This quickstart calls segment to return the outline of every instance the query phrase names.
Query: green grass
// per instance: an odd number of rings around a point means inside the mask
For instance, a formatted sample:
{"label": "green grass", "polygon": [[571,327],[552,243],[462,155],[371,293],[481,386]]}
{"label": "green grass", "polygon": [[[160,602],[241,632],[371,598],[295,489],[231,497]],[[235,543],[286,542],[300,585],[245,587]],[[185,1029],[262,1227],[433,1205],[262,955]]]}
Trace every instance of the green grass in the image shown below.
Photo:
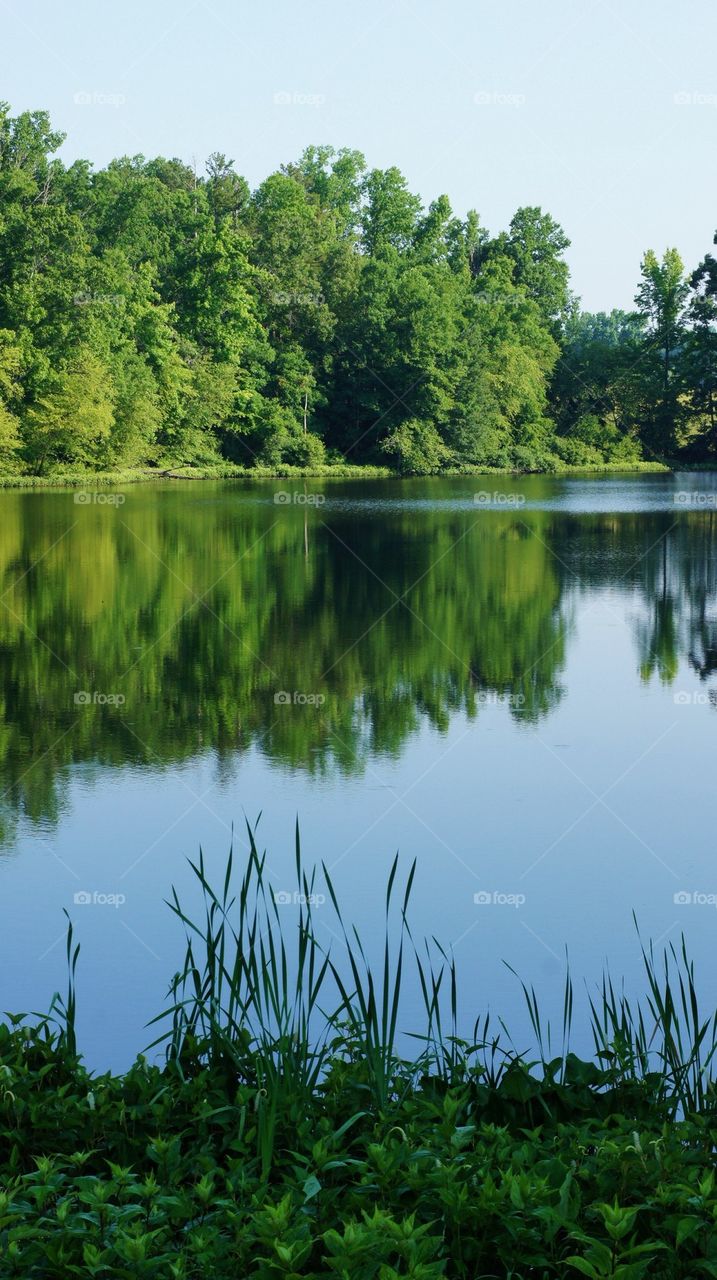
{"label": "green grass", "polygon": [[[637,460],[579,466],[564,464],[557,458],[554,470],[528,468],[523,470],[507,468],[484,467],[448,468],[439,473],[444,476],[501,475],[579,475],[602,474],[663,473],[682,468],[680,464],[673,462],[664,462]],[[715,469],[705,465],[704,470]]]}
{"label": "green grass", "polygon": [[393,474],[388,468],[363,465],[339,464],[308,468],[287,466],[274,468],[256,466],[248,468],[226,464],[214,464],[205,466],[183,466],[152,468],[118,469],[114,471],[94,471],[83,469],[59,469],[47,475],[0,475],[0,488],[87,488],[125,485],[173,480],[177,481],[295,477],[300,478],[386,478]]}
{"label": "green grass", "polygon": [[[258,465],[247,467],[219,463],[203,466],[170,466],[154,468],[127,468],[110,471],[93,471],[79,468],[59,469],[43,476],[26,474],[0,475],[0,489],[30,488],[34,489],[120,486],[171,480],[179,481],[230,479],[298,478],[331,479],[358,478],[369,479],[402,478],[398,472],[387,467],[364,464],[337,463],[311,467],[282,466],[272,467]],[[675,469],[691,469],[680,463],[637,461],[580,467],[557,465],[555,471],[521,470],[508,468],[486,467],[449,468],[439,474],[444,477],[540,474],[570,475],[652,473],[668,472]],[[702,467],[692,466],[693,470],[712,470],[714,466],[706,464]]]}
{"label": "green grass", "polygon": [[[142,1058],[123,1076],[88,1074],[77,1054],[76,1019],[79,948],[68,926],[68,988],[43,1019],[10,1018],[0,1029],[0,1276],[5,1277],[134,1277],[382,1280],[492,1277],[543,1280],[566,1276],[660,1280],[717,1275],[714,1062],[717,1022],[699,1010],[695,976],[683,943],[658,955],[644,945],[645,997],[632,1005],[606,976],[586,1006],[596,1048],[593,1060],[580,1060],[570,1049],[575,997],[568,972],[556,1051],[535,990],[522,985],[536,1044],[530,1057],[516,1053],[506,1032],[480,1013],[468,1036],[458,1026],[459,976],[452,956],[439,942],[414,939],[409,918],[415,863],[405,875],[394,860],[384,894],[381,947],[368,948],[345,914],[328,873],[305,869],[297,830],[295,848],[297,906],[278,904],[252,830],[248,829],[249,854],[239,864],[231,853],[220,884],[211,885],[202,855],[192,864],[197,889],[189,908],[172,892],[169,904],[185,937],[185,952],[154,1030],[165,1061]],[[422,992],[422,1023],[406,1042],[401,1003],[409,981]],[[314,929],[318,892],[335,941],[326,949]]]}

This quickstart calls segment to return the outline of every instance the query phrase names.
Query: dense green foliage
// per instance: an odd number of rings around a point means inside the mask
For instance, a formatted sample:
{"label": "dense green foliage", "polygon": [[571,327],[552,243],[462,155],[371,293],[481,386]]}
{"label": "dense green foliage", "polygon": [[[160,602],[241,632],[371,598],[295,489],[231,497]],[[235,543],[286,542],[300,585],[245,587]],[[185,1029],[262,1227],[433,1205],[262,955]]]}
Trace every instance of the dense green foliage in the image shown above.
{"label": "dense green foliage", "polygon": [[[651,1109],[648,1090],[637,1093],[628,1106],[601,1089],[602,1074],[577,1061],[566,1085],[528,1081],[518,1068],[493,1088],[476,1078],[454,1088],[422,1083],[384,1110],[360,1107],[339,1068],[312,1106],[287,1099],[276,1118],[277,1153],[268,1176],[262,1174],[259,1133],[265,1098],[257,1086],[239,1082],[232,1088],[208,1068],[183,1081],[176,1072],[138,1064],[123,1078],[90,1078],[40,1035],[0,1034],[3,1083],[1,1114],[0,1268],[4,1277],[51,1280],[86,1277],[246,1280],[377,1280],[493,1277],[538,1280],[566,1277],[669,1280],[717,1274],[717,1190],[714,1179],[715,1120],[701,1115],[669,1124]],[[519,1098],[529,1090],[533,1113]]]}
{"label": "dense green foliage", "polygon": [[641,282],[636,297],[637,311],[594,315],[573,313],[565,326],[562,354],[553,379],[552,402],[559,430],[576,443],[574,451],[563,455],[576,461],[588,457],[596,446],[603,449],[610,438],[616,445],[633,426],[647,454],[698,460],[714,458],[717,442],[717,261],[709,254],[689,278],[676,251],[671,248],[660,261],[651,250],[643,258]]}
{"label": "dense green foliage", "polygon": [[[230,858],[223,887],[215,893],[197,864],[204,905],[197,924],[173,901],[187,932],[186,962],[172,984],[166,1064],[141,1059],[122,1077],[89,1075],[77,1055],[75,1040],[75,969],[79,953],[68,930],[69,990],[48,1018],[27,1026],[19,1017],[0,1027],[0,1275],[28,1280],[72,1277],[306,1280],[487,1279],[542,1280],[581,1275],[597,1280],[677,1280],[717,1274],[717,1191],[714,1174],[715,1112],[711,1062],[715,1049],[715,1020],[700,1019],[691,967],[683,951],[668,951],[664,967],[646,950],[647,1000],[635,1010],[605,982],[591,1009],[597,1061],[581,1061],[569,1049],[573,996],[567,978],[561,1053],[549,1057],[534,991],[526,991],[539,1049],[534,1063],[503,1047],[483,1018],[468,1041],[459,1039],[455,1023],[456,969],[439,948],[414,948],[406,917],[413,872],[399,894],[396,863],[387,888],[385,953],[374,970],[326,880],[346,954],[324,953],[313,935],[311,904],[316,882],[303,872],[297,836],[297,882],[304,895],[292,929],[282,925],[251,830],[251,852],[235,891]],[[426,1017],[415,1061],[399,1056],[397,1032],[404,967],[412,957],[420,975]]]}
{"label": "dense green foliage", "polygon": [[58,468],[106,469],[227,463],[314,467],[344,459],[421,474],[488,465],[530,470],[626,462],[645,456],[712,453],[717,442],[714,419],[717,283],[713,258],[707,257],[688,283],[676,252],[645,256],[635,316],[584,317],[571,296],[564,252],[569,242],[555,220],[537,208],[518,209],[507,231],[491,238],[474,212],[456,218],[445,195],[424,209],[397,169],[367,170],[361,153],[314,146],[251,191],[224,155],[213,154],[201,176],[176,159],[121,158],[97,172],[85,161],[66,166],[54,156],[62,141],[43,111],[12,116],[0,105],[0,473],[50,474]]}

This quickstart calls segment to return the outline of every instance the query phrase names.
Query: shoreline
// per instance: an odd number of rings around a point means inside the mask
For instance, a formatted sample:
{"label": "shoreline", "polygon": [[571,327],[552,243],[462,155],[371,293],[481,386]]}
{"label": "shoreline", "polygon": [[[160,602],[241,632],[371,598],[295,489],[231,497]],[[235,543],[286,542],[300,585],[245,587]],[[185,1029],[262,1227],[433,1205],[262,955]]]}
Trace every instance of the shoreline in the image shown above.
{"label": "shoreline", "polygon": [[485,476],[515,477],[540,476],[550,477],[635,474],[665,474],[678,471],[708,471],[717,469],[716,459],[714,464],[689,464],[673,461],[668,463],[644,461],[584,467],[562,467],[554,471],[517,470],[512,468],[481,467],[445,470],[431,475],[408,475],[383,467],[364,465],[342,465],[314,467],[295,467],[291,466],[243,468],[239,466],[173,467],[160,470],[143,468],[100,472],[59,472],[44,476],[25,474],[0,476],[0,490],[25,489],[91,488],[176,481],[299,479],[334,480],[359,479],[381,479],[402,481],[467,478]]}

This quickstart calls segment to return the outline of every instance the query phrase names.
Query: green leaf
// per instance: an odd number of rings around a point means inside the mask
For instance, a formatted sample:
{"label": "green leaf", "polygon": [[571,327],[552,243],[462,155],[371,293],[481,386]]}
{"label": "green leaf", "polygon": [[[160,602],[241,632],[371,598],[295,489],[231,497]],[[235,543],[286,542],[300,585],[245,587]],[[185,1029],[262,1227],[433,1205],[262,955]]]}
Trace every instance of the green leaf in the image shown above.
{"label": "green leaf", "polygon": [[304,1198],[304,1202],[308,1201],[318,1194],[322,1188],[319,1179],[313,1174],[306,1179],[303,1185]]}
{"label": "green leaf", "polygon": [[571,1255],[566,1260],[566,1264],[570,1265],[577,1271],[586,1276],[590,1277],[590,1280],[599,1280],[599,1274],[589,1262],[579,1256]]}

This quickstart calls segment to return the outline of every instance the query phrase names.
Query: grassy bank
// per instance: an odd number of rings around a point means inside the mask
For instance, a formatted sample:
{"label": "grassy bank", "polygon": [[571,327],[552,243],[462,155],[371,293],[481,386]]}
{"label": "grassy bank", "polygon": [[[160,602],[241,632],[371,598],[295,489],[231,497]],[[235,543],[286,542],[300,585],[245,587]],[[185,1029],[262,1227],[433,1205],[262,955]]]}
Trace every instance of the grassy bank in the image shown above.
{"label": "grassy bank", "polygon": [[[552,1051],[534,992],[524,988],[535,1032],[535,1057],[524,1059],[480,1017],[467,1040],[458,1034],[456,966],[438,944],[414,944],[408,921],[413,868],[404,881],[394,862],[384,901],[385,939],[375,968],[343,912],[327,874],[321,882],[303,870],[297,837],[294,905],[275,895],[250,831],[250,853],[237,870],[230,857],[222,884],[213,890],[199,859],[197,910],[170,903],[187,936],[185,956],[156,1029],[167,1056],[161,1067],[141,1058],[125,1076],[91,1076],[82,1066],[75,1041],[77,947],[68,931],[69,984],[48,1017],[29,1027],[14,1019],[0,1029],[0,1275],[26,1278],[79,1276],[371,1280],[498,1277],[549,1279],[560,1276],[674,1279],[717,1274],[717,1189],[714,1182],[715,1113],[712,1067],[717,1031],[715,1020],[700,1017],[692,969],[682,948],[658,958],[645,948],[645,1001],[632,1008],[606,980],[589,1005],[595,1060],[582,1062],[569,1051],[574,993],[567,978],[559,1050]],[[398,1052],[402,995],[410,965],[423,996],[424,1017],[410,1061]],[[313,934],[316,905],[329,912],[340,944],[326,954]]]}
{"label": "grassy bank", "polygon": [[127,469],[114,471],[58,470],[44,476],[22,475],[0,476],[0,488],[114,487],[167,480],[186,481],[232,479],[302,477],[361,478],[386,478],[393,474],[388,468],[343,465],[302,468],[288,466],[276,469],[260,467],[246,468],[227,464],[198,467],[182,467]]}
{"label": "grassy bank", "polygon": [[[347,463],[308,467],[283,466],[276,468],[256,466],[249,468],[227,464],[198,467],[181,467],[126,469],[114,471],[58,470],[46,475],[0,475],[0,488],[12,488],[113,487],[168,480],[186,481],[214,479],[269,479],[273,478],[344,479],[403,478],[396,470],[366,464],[352,465]],[[439,474],[444,477],[497,476],[516,476],[529,474],[568,475],[651,473],[668,472],[675,469],[715,469],[707,466],[688,468],[680,464],[640,461],[636,462],[584,467],[561,466],[554,471],[521,471],[504,468],[478,468],[446,469]]]}

